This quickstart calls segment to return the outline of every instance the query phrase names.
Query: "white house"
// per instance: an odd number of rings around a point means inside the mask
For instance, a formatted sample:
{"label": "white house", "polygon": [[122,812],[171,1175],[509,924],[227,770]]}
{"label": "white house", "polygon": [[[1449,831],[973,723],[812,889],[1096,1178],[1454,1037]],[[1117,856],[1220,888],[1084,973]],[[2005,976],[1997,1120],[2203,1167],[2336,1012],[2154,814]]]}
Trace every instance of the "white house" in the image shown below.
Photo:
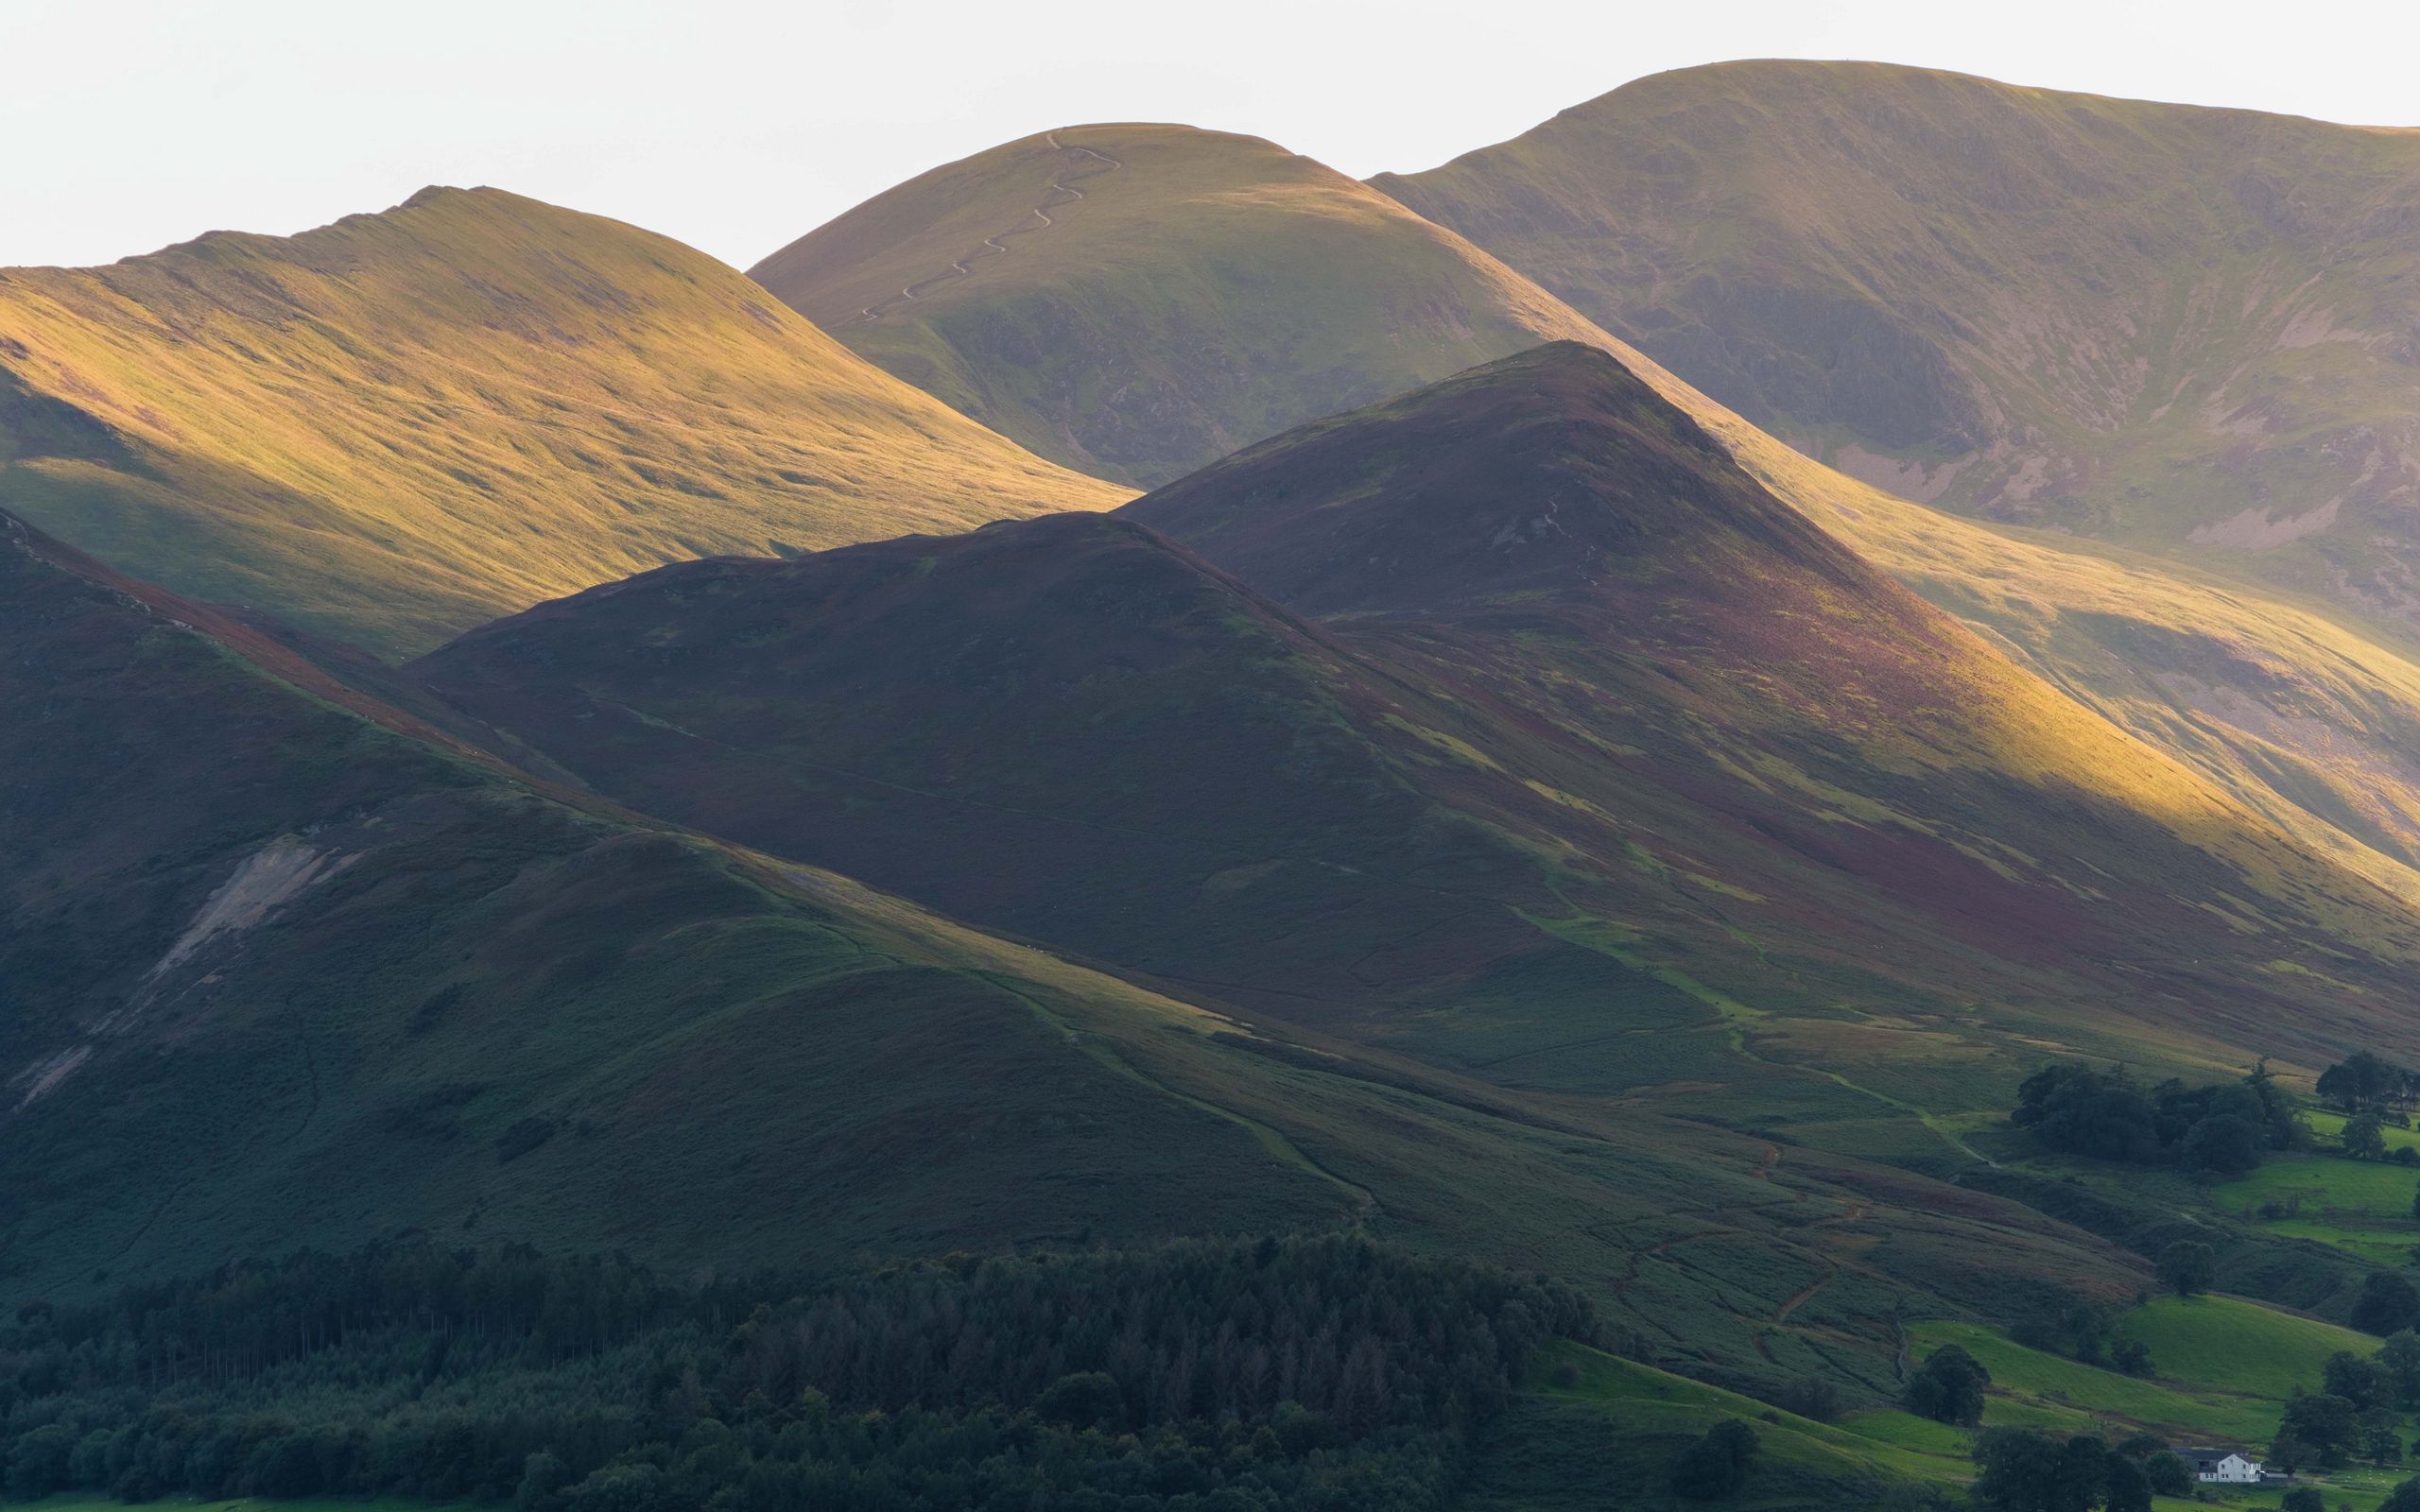
{"label": "white house", "polygon": [[2176,1451],[2193,1470],[2197,1480],[2204,1483],[2224,1484],[2259,1484],[2262,1479],[2262,1462],[2250,1459],[2239,1452],[2213,1448],[2187,1448]]}

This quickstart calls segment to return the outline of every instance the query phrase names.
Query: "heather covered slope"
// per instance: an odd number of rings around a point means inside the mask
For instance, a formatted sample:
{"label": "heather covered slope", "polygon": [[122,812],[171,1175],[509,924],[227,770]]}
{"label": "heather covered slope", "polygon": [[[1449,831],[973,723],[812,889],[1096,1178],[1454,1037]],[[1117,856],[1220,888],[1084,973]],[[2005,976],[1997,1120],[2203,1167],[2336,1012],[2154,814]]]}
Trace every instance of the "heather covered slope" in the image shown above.
{"label": "heather covered slope", "polygon": [[428,189],[402,206],[289,238],[222,233],[97,269],[0,269],[0,506],[118,567],[200,599],[261,607],[309,629],[392,654],[415,651],[502,612],[662,562],[717,552],[808,549],[913,529],[961,528],[994,518],[1114,505],[1121,491],[1044,462],[850,354],[731,269],[669,239],[493,190]]}
{"label": "heather covered slope", "polygon": [[1146,993],[965,931],[851,885],[552,798],[204,610],[130,582],[8,520],[1,541],[0,824],[0,1289],[14,1300],[93,1280],[185,1274],[227,1257],[355,1245],[411,1231],[585,1252],[619,1247],[676,1265],[823,1264],[857,1256],[1110,1235],[1318,1227],[1357,1211],[1359,1199],[1244,1119],[1162,1088],[1118,1059],[1118,1038],[1204,1040],[1223,1025]]}
{"label": "heather covered slope", "polygon": [[1373,180],[1422,215],[1463,233],[1750,421],[1893,490],[1974,513],[2128,542],[2409,620],[2420,546],[2409,522],[2420,493],[2420,133],[2032,90],[1927,70],[1860,63],[1741,62],[1653,76],[1565,112],[1526,134],[1430,171]]}
{"label": "heather covered slope", "polygon": [[931,171],[871,200],[767,258],[751,275],[851,349],[1044,455],[1098,475],[1146,485],[1161,483],[1298,422],[1373,402],[1547,339],[1589,336],[1587,323],[1469,245],[1330,168],[1260,139],[1167,125],[1098,125],[1027,138]]}

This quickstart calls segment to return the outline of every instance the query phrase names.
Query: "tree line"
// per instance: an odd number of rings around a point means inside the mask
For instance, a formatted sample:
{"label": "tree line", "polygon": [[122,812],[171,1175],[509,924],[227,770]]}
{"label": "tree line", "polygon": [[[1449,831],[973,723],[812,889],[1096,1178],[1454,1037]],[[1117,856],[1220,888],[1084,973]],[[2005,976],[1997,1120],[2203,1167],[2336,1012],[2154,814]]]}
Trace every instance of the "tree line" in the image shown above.
{"label": "tree line", "polygon": [[515,1503],[527,1512],[787,1512],[798,1507],[1062,1507],[1118,1512],[1444,1506],[1460,1475],[1467,1434],[1506,1403],[1535,1350],[1554,1337],[1598,1338],[1591,1307],[1568,1288],[1335,1236],[1170,1245],[1133,1252],[944,1259],[804,1287],[766,1277],[676,1287],[629,1261],[399,1246],[237,1265],[74,1306],[27,1305],[0,1332],[0,1486],[12,1500],[82,1487],[138,1502],[178,1492],[209,1499],[377,1493]]}

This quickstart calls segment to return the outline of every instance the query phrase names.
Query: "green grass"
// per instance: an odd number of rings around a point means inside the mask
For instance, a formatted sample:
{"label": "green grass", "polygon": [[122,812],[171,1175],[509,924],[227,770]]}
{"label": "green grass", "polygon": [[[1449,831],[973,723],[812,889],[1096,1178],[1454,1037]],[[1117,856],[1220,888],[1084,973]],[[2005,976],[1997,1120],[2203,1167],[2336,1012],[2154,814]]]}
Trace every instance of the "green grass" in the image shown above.
{"label": "green grass", "polygon": [[[2056,1432],[2148,1429],[2176,1441],[2205,1438],[2259,1447],[2273,1438],[2285,1400],[2294,1389],[2317,1390],[2326,1356],[2339,1350],[2371,1354],[2377,1341],[2351,1331],[2236,1297],[2161,1297],[2120,1315],[2117,1336],[2149,1345],[2156,1376],[2141,1380],[2020,1345],[1995,1329],[1939,1319],[1915,1323],[1910,1331],[1922,1354],[1947,1344],[1961,1345],[1983,1364],[1994,1379],[1985,1425],[2035,1427]],[[1898,1414],[1870,1414],[1860,1418],[1876,1435],[1909,1444],[1937,1443],[1943,1431]]]}
{"label": "green grass", "polygon": [[2256,1209],[2261,1204],[2301,1198],[2301,1216],[2322,1216],[2333,1211],[2370,1220],[2391,1219],[2411,1222],[2414,1194],[2420,1191],[2420,1170],[2382,1161],[2357,1161],[2325,1152],[2274,1158],[2243,1178],[2214,1186],[2209,1193],[2214,1204],[2229,1211]]}
{"label": "green grass", "polygon": [[[0,618],[20,656],[56,675],[0,677],[0,761],[46,800],[14,825],[0,953],[7,1073],[84,1047],[92,1058],[13,1115],[0,1149],[0,1278],[12,1300],[148,1279],[302,1245],[335,1251],[405,1233],[580,1252],[617,1247],[668,1267],[839,1263],[861,1256],[1193,1232],[1314,1229],[1352,1221],[1366,1201],[1214,1098],[1174,1096],[1096,1054],[1123,1036],[1154,1045],[1175,1022],[1199,1041],[1226,1022],[818,874],[778,870],[693,837],[538,796],[493,771],[305,694],[119,595],[0,539]],[[205,940],[150,988],[146,976],[221,885],[256,857],[299,851],[314,856],[318,877],[263,918]],[[208,1005],[202,1015],[140,1014],[95,1050],[81,1026],[104,1011],[167,1001]],[[1221,1051],[1234,1079],[1269,1075],[1260,1057]]]}
{"label": "green grass", "polygon": [[2376,1350],[2378,1340],[2358,1332],[2236,1297],[2204,1296],[2189,1297],[2162,1297],[2125,1314],[2118,1323],[2118,1336],[2149,1345],[2159,1374],[2204,1387],[2282,1400],[2293,1388],[2317,1389],[2325,1358],[2340,1349],[2366,1355]]}
{"label": "green grass", "polygon": [[[2344,1114],[2313,1108],[2305,1113],[2305,1120],[2325,1148],[2340,1141],[2346,1119]],[[2420,1130],[2390,1125],[2381,1126],[2380,1134],[2390,1153],[2398,1148],[2420,1148]],[[2420,1169],[2413,1169],[2414,1177],[2420,1180]]]}
{"label": "green grass", "polygon": [[[1735,1504],[1753,1507],[1874,1505],[1895,1486],[1913,1484],[1951,1494],[1972,1472],[1962,1452],[1934,1452],[1894,1444],[1777,1411],[1752,1399],[1575,1346],[1559,1346],[1541,1363],[1530,1391],[1477,1445],[1473,1474],[1461,1504],[1478,1509],[1527,1507],[1653,1509],[1686,1505],[1665,1491],[1672,1459],[1688,1441],[1726,1417],[1747,1420],[1758,1436],[1758,1452],[1748,1484]],[[1577,1382],[1560,1386],[1549,1383],[1558,1366],[1577,1372]]]}
{"label": "green grass", "polygon": [[[2356,1161],[2329,1152],[2273,1159],[2246,1177],[2212,1188],[2208,1198],[2215,1207],[2271,1234],[2325,1244],[2369,1264],[2392,1266],[2407,1263],[2420,1243],[2420,1221],[2411,1216],[2412,1194],[2420,1189],[2420,1170],[2383,1161]],[[2389,1130],[2389,1134],[2410,1137],[2407,1130]]]}
{"label": "green grass", "polygon": [[1910,1332],[1924,1352],[1952,1343],[1967,1349],[1991,1372],[1996,1398],[1985,1413],[1986,1425],[2029,1426],[2055,1421],[2072,1433],[2094,1418],[2106,1417],[2178,1435],[2204,1435],[2258,1443],[2273,1435],[2283,1392],[2270,1396],[2203,1377],[2184,1362],[2172,1366],[2153,1349],[2160,1380],[2140,1380],[2019,1345],[1988,1327],[1934,1320],[1914,1324]]}
{"label": "green grass", "polygon": [[[2162,1297],[2121,1315],[2117,1335],[2148,1343],[2159,1376],[2138,1381],[2016,1344],[1996,1331],[1937,1319],[1914,1324],[1910,1331],[1923,1351],[1955,1342],[1983,1362],[1994,1377],[1983,1426],[2031,1428],[2062,1435],[2089,1431],[2114,1437],[2147,1429],[2178,1443],[2203,1439],[2241,1444],[2259,1452],[2273,1436],[2286,1398],[2294,1388],[2317,1389],[2325,1358],[2339,1349],[2368,1355],[2377,1341],[2357,1332],[2233,1297]],[[1963,1452],[1969,1435],[1893,1410],[1869,1410],[1850,1415],[1841,1426],[1872,1439],[1937,1454]],[[2412,1471],[2356,1466],[2315,1479],[2329,1505],[2370,1509]],[[2275,1507],[2283,1493],[2272,1490],[2220,1492],[2224,1505]],[[2182,1509],[2207,1503],[2162,1500],[2160,1507]]]}

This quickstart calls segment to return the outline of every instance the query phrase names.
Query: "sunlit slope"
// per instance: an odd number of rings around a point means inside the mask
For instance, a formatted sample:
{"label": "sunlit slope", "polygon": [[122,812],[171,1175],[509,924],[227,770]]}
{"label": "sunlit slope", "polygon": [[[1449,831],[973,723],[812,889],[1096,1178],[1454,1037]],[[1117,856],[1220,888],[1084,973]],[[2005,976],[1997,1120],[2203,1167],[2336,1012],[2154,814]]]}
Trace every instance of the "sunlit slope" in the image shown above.
{"label": "sunlit slope", "polygon": [[1892,490],[1970,512],[2130,542],[2409,620],[2420,564],[2420,133],[2021,88],[1963,76],[1879,64],[1760,61],[1688,69],[1638,80],[1438,169],[1374,180],[1425,216],[1461,232],[1758,424]]}
{"label": "sunlit slope", "polygon": [[203,600],[259,606],[311,629],[399,654],[505,611],[665,561],[721,552],[774,552],[1117,502],[1119,490],[1046,463],[848,353],[729,267],[664,237],[493,190],[429,189],[400,207],[286,239],[224,233],[101,268],[0,270],[0,505],[117,566]]}
{"label": "sunlit slope", "polygon": [[1098,125],[1023,139],[929,172],[867,202],[763,261],[752,276],[855,351],[1043,455],[1097,474],[1147,485],[1167,480],[1300,421],[1367,404],[1543,340],[1586,335],[1586,322],[1463,242],[1326,166],[1256,138],[1163,125]]}
{"label": "sunlit slope", "polygon": [[2167,752],[2296,837],[2408,900],[2420,899],[2420,766],[2409,755],[2420,734],[2420,665],[2399,643],[2256,586],[2063,537],[1981,524],[1902,499],[1809,458],[1691,388],[1634,349],[1607,344],[1679,406],[1720,438],[1746,470],[1917,592],[1980,630],[2046,679],[2152,747]]}

